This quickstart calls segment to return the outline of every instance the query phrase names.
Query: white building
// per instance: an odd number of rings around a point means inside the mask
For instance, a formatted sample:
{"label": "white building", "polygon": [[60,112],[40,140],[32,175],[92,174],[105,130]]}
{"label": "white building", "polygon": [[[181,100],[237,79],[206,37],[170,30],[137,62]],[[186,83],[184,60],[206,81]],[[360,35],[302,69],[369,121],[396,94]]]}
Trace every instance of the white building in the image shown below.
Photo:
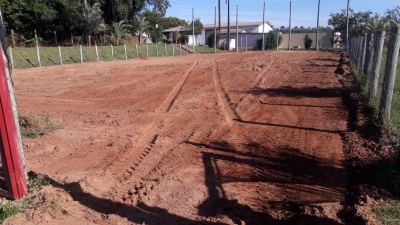
{"label": "white building", "polygon": [[[262,34],[264,29],[264,33],[267,33],[273,30],[272,25],[268,22],[263,23],[263,22],[258,21],[254,22],[244,22],[238,23],[238,33],[243,34]],[[196,40],[195,45],[206,45],[208,36],[214,32],[214,24],[204,24],[203,27],[201,35],[196,36]],[[234,48],[236,41],[236,23],[231,23],[230,26],[230,30],[231,36],[230,34],[231,42],[231,48]],[[227,38],[227,36],[228,30],[227,32],[228,25],[226,24],[221,24],[221,39]],[[217,23],[217,25],[217,31],[219,28]],[[191,39],[193,38],[189,38],[189,42]]]}

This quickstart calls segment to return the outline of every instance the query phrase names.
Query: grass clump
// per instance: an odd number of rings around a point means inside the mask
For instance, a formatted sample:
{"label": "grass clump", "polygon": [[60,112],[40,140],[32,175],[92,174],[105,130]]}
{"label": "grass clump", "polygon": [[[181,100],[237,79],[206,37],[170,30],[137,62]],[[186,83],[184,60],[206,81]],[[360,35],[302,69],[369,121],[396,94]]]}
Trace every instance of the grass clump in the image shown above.
{"label": "grass clump", "polygon": [[31,138],[40,138],[44,136],[45,134],[53,131],[62,128],[61,126],[56,124],[55,122],[51,120],[49,116],[39,117],[34,117],[22,115],[19,115],[19,120],[21,131],[21,133],[22,137]]}
{"label": "grass clump", "polygon": [[28,182],[28,191],[31,193],[37,191],[38,191],[44,187],[50,185],[51,181],[49,177],[45,176],[36,176],[38,177],[31,178]]}
{"label": "grass clump", "polygon": [[6,219],[19,213],[19,209],[10,202],[8,202],[6,203],[1,205],[0,208],[0,223],[3,223]]}
{"label": "grass clump", "polygon": [[382,205],[375,208],[375,213],[377,214],[384,225],[400,225],[400,204],[395,204],[397,205],[384,206]]}

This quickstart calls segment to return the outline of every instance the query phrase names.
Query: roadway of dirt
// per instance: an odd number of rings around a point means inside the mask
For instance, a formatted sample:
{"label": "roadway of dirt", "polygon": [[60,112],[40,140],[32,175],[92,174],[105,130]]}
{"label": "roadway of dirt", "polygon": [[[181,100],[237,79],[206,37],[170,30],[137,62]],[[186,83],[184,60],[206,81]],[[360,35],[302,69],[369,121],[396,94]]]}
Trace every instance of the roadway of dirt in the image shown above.
{"label": "roadway of dirt", "polygon": [[63,128],[38,139],[24,139],[28,170],[47,175],[53,180],[52,184],[33,194],[38,207],[7,220],[8,224],[263,224],[343,224],[337,214],[342,208],[346,186],[346,175],[343,163],[343,144],[341,133],[347,130],[348,113],[343,101],[344,70],[339,67],[340,53],[322,52],[272,52],[232,53],[212,55],[195,55],[142,60],[90,63],[13,71],[13,75],[20,113],[31,115],[48,115]]}

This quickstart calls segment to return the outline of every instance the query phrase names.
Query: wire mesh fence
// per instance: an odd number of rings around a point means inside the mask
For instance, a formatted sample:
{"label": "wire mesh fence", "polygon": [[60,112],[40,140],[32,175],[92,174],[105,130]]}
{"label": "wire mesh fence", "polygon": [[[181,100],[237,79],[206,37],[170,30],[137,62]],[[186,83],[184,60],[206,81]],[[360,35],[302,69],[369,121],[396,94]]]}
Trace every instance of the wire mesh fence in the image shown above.
{"label": "wire mesh fence", "polygon": [[398,57],[400,48],[400,27],[392,27],[390,32],[380,31],[373,34],[351,37],[349,41],[349,47],[348,52],[359,83],[363,96],[365,96],[365,102],[376,109],[375,114],[378,122],[386,128],[390,135],[391,141],[396,144],[400,143],[400,65]]}

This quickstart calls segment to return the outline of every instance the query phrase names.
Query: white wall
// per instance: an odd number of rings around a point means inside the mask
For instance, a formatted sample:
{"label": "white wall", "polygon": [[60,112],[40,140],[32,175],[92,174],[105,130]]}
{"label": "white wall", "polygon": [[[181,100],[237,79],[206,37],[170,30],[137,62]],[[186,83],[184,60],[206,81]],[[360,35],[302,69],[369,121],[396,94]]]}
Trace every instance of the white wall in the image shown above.
{"label": "white wall", "polygon": [[[273,30],[271,26],[267,23],[265,23],[265,25],[264,29],[265,33],[267,33]],[[251,33],[263,33],[263,25],[261,25],[263,24],[259,25],[257,29]]]}

